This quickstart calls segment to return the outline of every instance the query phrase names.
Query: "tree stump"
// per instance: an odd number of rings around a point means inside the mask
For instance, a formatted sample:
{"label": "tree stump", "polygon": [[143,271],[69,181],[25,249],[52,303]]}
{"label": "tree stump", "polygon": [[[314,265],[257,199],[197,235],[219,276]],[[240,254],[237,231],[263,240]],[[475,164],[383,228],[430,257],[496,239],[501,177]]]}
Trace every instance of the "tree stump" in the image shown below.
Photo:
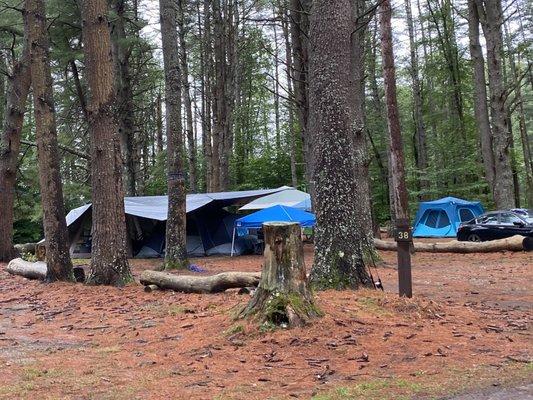
{"label": "tree stump", "polygon": [[261,278],[258,287],[249,303],[239,314],[239,318],[252,317],[262,323],[291,327],[304,325],[312,319],[321,315],[320,311],[316,306],[309,286],[305,267],[300,225],[296,223],[274,222],[263,224],[265,239],[264,263]]}

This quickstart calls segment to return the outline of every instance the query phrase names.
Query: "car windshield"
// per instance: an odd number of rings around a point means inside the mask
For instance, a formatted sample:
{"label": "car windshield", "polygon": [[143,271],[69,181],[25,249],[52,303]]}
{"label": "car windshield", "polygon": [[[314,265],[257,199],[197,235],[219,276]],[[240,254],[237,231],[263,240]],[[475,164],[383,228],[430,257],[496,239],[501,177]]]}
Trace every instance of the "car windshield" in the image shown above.
{"label": "car windshield", "polygon": [[503,225],[507,225],[511,226],[516,224],[525,223],[524,219],[517,214],[509,212],[505,213],[500,214],[500,224]]}
{"label": "car windshield", "polygon": [[489,215],[484,215],[479,218],[478,223],[488,225],[497,225],[498,223],[498,215],[496,214],[487,214]]}

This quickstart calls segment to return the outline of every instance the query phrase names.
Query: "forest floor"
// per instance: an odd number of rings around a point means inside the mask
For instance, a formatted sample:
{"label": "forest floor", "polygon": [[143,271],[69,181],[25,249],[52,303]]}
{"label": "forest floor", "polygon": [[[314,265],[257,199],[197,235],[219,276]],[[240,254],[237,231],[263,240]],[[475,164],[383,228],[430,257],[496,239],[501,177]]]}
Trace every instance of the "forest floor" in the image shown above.
{"label": "forest floor", "polygon": [[[386,291],[329,291],[316,293],[317,303],[326,315],[308,327],[289,330],[263,331],[255,324],[232,319],[235,312],[248,301],[250,295],[239,295],[235,289],[226,293],[200,295],[158,291],[146,294],[140,285],[131,285],[124,288],[98,287],[60,283],[46,284],[8,275],[0,264],[0,399],[291,399],[440,399],[477,391],[486,394],[496,392],[507,393],[520,387],[533,388],[533,344],[531,327],[533,296],[533,258],[531,253],[504,253],[472,255],[419,253],[413,256],[413,284],[415,296],[412,300],[396,298],[397,279],[395,253],[383,252],[379,272]],[[210,273],[232,270],[252,271],[261,269],[262,256],[214,257],[192,260]],[[161,260],[132,260],[131,264],[136,278],[143,269],[156,267]],[[306,245],[306,265],[312,264],[312,247]]]}

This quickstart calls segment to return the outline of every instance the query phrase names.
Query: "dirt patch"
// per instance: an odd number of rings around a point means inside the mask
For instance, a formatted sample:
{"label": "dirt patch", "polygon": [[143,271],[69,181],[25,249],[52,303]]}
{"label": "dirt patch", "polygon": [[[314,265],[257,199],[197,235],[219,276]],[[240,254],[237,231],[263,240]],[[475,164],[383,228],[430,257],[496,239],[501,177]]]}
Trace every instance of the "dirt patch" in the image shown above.
{"label": "dirt patch", "polygon": [[[233,291],[219,294],[202,295],[161,292],[145,293],[139,285],[132,285],[122,289],[57,283],[47,285],[0,272],[0,360],[2,367],[0,398],[149,399],[185,398],[196,399],[261,399],[265,398],[368,399],[420,399],[449,395],[480,387],[532,381],[531,357],[533,353],[531,336],[532,274],[533,257],[526,253],[503,253],[478,255],[416,254],[413,258],[414,300],[398,299],[395,293],[397,285],[395,254],[383,252],[383,264],[377,269],[387,292],[364,291],[316,292],[317,303],[326,315],[308,328],[269,331],[232,318],[250,297]],[[196,258],[193,262],[207,270],[206,274],[232,270],[260,271],[262,258],[257,256]],[[133,260],[131,264],[137,277],[143,269],[156,267],[161,260]],[[306,247],[306,265],[312,264],[312,247]]]}

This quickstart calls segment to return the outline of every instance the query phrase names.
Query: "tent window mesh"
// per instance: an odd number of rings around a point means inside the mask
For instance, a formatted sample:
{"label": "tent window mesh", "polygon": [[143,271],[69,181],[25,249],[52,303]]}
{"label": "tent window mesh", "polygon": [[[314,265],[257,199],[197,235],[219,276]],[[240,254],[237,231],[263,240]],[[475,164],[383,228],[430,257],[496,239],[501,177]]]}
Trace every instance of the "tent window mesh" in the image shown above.
{"label": "tent window mesh", "polygon": [[438,219],[439,215],[439,211],[437,210],[431,210],[428,215],[426,221],[425,225],[432,228],[436,228],[437,226]]}
{"label": "tent window mesh", "polygon": [[427,219],[426,217],[425,225],[431,228],[442,228],[446,227],[450,225],[450,221],[447,213],[443,210],[430,210],[427,214]]}
{"label": "tent window mesh", "polygon": [[459,211],[460,222],[464,222],[469,221],[475,218],[475,217],[473,213],[470,209],[465,208],[461,208]]}
{"label": "tent window mesh", "polygon": [[439,210],[439,219],[437,224],[437,228],[442,228],[446,227],[450,225],[450,221],[448,216],[447,213],[441,210],[440,212]]}

